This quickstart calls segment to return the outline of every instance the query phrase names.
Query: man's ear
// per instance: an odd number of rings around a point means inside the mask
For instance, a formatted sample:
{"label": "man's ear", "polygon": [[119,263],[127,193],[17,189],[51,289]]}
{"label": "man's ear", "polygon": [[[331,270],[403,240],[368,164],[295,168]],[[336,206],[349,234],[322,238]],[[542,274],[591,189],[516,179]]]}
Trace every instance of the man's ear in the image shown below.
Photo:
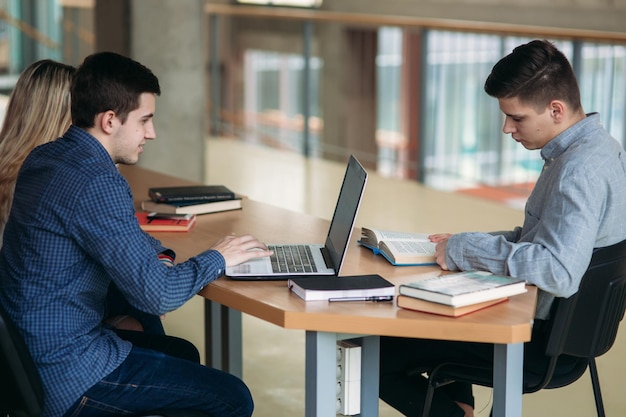
{"label": "man's ear", "polygon": [[101,129],[104,133],[111,134],[113,131],[117,122],[116,113],[111,110],[105,112],[100,114],[99,120],[99,124]]}
{"label": "man's ear", "polygon": [[558,100],[554,100],[550,102],[549,107],[550,114],[555,123],[560,123],[565,116],[566,106],[562,101]]}

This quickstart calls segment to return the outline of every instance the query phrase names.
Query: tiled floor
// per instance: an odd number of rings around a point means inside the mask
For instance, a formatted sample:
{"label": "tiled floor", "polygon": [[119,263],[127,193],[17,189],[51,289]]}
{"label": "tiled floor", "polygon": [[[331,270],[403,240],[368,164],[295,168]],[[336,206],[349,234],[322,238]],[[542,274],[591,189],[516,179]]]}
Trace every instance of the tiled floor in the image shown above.
{"label": "tiled floor", "polygon": [[[222,183],[251,198],[324,218],[330,218],[345,167],[343,164],[305,158],[289,153],[250,146],[228,140],[210,140],[208,148],[207,183]],[[244,365],[244,379],[252,391],[256,405],[254,417],[304,416],[304,334],[300,331],[286,330],[245,315],[243,321]],[[370,173],[365,197],[357,221],[358,225],[382,226],[396,230],[411,230],[410,218],[420,213],[420,203],[413,198],[415,184],[409,181],[387,180]],[[546,391],[524,397],[524,417],[551,416],[586,417],[595,415],[592,391],[586,374],[580,381],[564,389]],[[626,406],[621,382],[626,371],[626,365],[622,359],[626,350],[626,335],[621,335],[612,351],[599,360],[598,364],[608,416],[626,416]],[[165,318],[167,332],[192,340],[200,349],[204,349],[202,300],[198,297]],[[476,230],[499,230],[517,225],[522,218],[522,212],[508,207],[502,209],[502,218],[472,219]],[[445,223],[433,223],[433,232],[459,232],[458,228],[467,224],[462,207],[441,208],[447,218]],[[476,417],[489,416],[491,390],[480,388],[476,390],[477,404]],[[394,417],[400,415],[394,410],[381,403],[380,417]],[[478,197],[468,196],[472,204],[495,204],[486,200],[475,202]],[[398,202],[390,206],[389,200]]]}

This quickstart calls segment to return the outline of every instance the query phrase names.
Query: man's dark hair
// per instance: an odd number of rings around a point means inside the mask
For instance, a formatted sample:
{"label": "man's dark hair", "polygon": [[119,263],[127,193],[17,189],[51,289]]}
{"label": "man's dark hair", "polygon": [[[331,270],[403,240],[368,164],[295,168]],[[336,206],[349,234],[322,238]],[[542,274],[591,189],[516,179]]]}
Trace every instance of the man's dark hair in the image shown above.
{"label": "man's dark hair", "polygon": [[96,115],[110,110],[114,111],[119,119],[124,123],[129,113],[139,107],[139,99],[142,93],[160,94],[160,87],[157,77],[147,68],[141,64],[127,57],[111,52],[102,52],[89,55],[79,67],[73,79],[71,87],[71,105],[72,123],[81,128],[93,128]]}
{"label": "man's dark hair", "polygon": [[565,55],[550,42],[545,40],[535,40],[525,44],[518,46],[508,55],[500,60],[493,68],[485,83],[484,89],[487,94],[496,98],[518,98],[521,102],[531,106],[538,110],[543,110],[553,100],[561,100],[568,104],[574,111],[581,110],[580,93],[577,81],[573,70]]}

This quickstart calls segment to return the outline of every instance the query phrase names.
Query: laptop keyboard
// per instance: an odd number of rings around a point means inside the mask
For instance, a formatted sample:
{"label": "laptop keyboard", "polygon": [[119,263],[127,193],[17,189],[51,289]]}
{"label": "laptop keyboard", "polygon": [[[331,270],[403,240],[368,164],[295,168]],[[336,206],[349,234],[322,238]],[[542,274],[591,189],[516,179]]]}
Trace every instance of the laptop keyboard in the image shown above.
{"label": "laptop keyboard", "polygon": [[268,245],[269,249],[275,252],[270,258],[272,268],[274,272],[289,273],[317,272],[317,268],[314,264],[313,258],[310,247],[306,245]]}

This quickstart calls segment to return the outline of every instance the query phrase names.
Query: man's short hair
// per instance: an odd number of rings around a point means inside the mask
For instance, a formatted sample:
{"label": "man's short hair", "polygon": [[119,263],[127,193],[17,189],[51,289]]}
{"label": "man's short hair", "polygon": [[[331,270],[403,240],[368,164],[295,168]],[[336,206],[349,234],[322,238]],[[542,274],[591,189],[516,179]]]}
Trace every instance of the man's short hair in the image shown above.
{"label": "man's short hair", "polygon": [[147,68],[141,64],[127,57],[111,52],[101,52],[89,55],[79,67],[73,79],[71,87],[71,103],[72,123],[81,128],[90,128],[94,126],[96,115],[110,110],[114,111],[119,119],[124,123],[129,113],[139,107],[139,99],[142,93],[160,94],[160,87],[157,77]]}
{"label": "man's short hair", "polygon": [[523,103],[531,106],[542,112],[552,100],[561,100],[569,105],[572,110],[576,111],[582,108],[580,100],[580,92],[574,72],[567,58],[550,42],[546,40],[535,40],[525,44],[518,46],[508,55],[500,60],[493,68],[485,83],[484,89],[487,94],[496,98],[517,98]]}

